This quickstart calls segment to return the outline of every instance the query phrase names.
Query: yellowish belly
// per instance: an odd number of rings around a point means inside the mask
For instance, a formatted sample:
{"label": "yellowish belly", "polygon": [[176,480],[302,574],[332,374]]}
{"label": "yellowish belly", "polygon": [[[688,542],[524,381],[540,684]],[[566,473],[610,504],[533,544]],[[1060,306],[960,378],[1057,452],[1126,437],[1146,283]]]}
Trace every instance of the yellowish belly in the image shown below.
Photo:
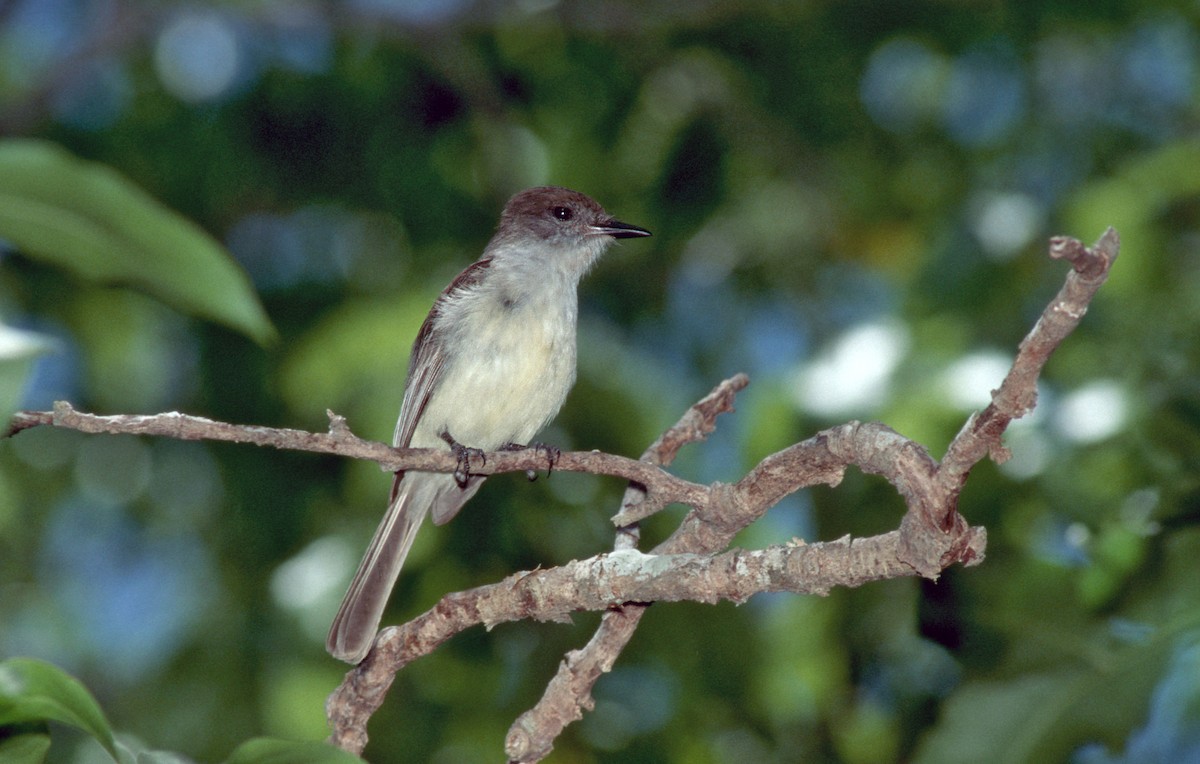
{"label": "yellowish belly", "polygon": [[[521,331],[513,332],[510,322],[495,322],[476,333],[466,345],[472,351],[447,366],[414,435],[414,445],[438,446],[438,442],[418,443],[438,436],[443,429],[462,445],[491,450],[510,442],[527,443],[557,413],[574,381],[575,371],[574,327],[554,327],[543,321],[521,323]],[[506,324],[510,330],[501,331]]]}

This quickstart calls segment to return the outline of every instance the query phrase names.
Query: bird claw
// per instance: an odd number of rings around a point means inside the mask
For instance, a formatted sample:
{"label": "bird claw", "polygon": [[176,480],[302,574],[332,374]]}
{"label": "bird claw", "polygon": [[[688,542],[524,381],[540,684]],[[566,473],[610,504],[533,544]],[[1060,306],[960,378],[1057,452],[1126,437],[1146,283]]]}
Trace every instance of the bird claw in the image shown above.
{"label": "bird claw", "polygon": [[[549,478],[561,455],[561,449],[555,446],[539,442],[527,445],[509,442],[501,446],[499,450],[506,451],[516,451],[528,449],[533,449],[542,452],[545,456],[547,460],[547,478]],[[536,480],[537,475],[535,470],[526,470],[526,476],[531,483]]]}
{"label": "bird claw", "polygon": [[455,440],[448,432],[444,431],[439,436],[447,443],[457,459],[457,465],[455,470],[452,474],[460,488],[465,488],[471,476],[470,469],[470,459],[474,457],[478,458],[482,464],[486,464],[486,453],[480,449],[463,445]]}
{"label": "bird claw", "polygon": [[558,461],[561,456],[561,450],[559,447],[538,442],[532,446],[543,453],[547,460],[547,478],[549,478]]}

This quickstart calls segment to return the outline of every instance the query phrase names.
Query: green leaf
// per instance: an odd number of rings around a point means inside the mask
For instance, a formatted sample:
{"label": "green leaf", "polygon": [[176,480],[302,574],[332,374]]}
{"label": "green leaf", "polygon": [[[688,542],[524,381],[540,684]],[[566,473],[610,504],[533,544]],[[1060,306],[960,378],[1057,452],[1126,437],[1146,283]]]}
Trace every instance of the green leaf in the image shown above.
{"label": "green leaf", "polygon": [[194,760],[184,755],[172,752],[162,751],[144,751],[137,754],[136,757],[130,760],[131,764],[194,764]]}
{"label": "green leaf", "polygon": [[118,758],[112,731],[99,706],[82,684],[52,664],[29,658],[15,658],[0,662],[0,725],[51,721],[63,723],[78,728],[94,737],[114,759]]}
{"label": "green leaf", "polygon": [[1176,628],[1166,628],[1146,642],[1124,648],[1106,659],[1042,674],[1027,673],[1007,681],[981,681],[969,683],[958,689],[945,704],[939,724],[926,735],[912,760],[917,764],[936,764],[967,761],[986,761],[1002,764],[1035,761],[1064,761],[1079,746],[1093,741],[1119,747],[1132,727],[1143,722],[1150,696],[1168,658]]}
{"label": "green leaf", "polygon": [[193,760],[181,754],[173,752],[148,749],[138,741],[131,739],[127,736],[122,736],[116,741],[119,753],[119,764],[193,764]]}
{"label": "green leaf", "polygon": [[52,143],[36,140],[0,140],[0,237],[11,241],[26,256],[69,269],[86,278],[103,282],[125,284],[143,290],[180,310],[225,324],[265,344],[276,334],[247,277],[218,242],[193,223],[170,210],[110,167],[79,159]]}
{"label": "green leaf", "polygon": [[42,733],[29,733],[6,739],[0,739],[0,762],[7,764],[42,764],[50,747],[50,736]]}
{"label": "green leaf", "polygon": [[5,423],[19,404],[29,374],[35,357],[48,350],[53,345],[52,340],[42,335],[14,329],[0,323],[0,423]]}
{"label": "green leaf", "polygon": [[248,741],[237,748],[225,764],[362,764],[363,760],[356,756],[326,743],[310,741],[298,742],[261,738]]}

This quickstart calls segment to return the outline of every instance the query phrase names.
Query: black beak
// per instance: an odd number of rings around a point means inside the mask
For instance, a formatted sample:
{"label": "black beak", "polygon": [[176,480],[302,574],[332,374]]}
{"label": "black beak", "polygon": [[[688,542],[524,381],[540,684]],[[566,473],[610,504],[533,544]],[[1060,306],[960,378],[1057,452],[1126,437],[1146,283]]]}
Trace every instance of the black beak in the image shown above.
{"label": "black beak", "polygon": [[592,231],[598,234],[603,234],[611,236],[615,238],[630,238],[635,237],[652,236],[651,232],[643,228],[613,219],[610,219],[601,223],[591,226]]}

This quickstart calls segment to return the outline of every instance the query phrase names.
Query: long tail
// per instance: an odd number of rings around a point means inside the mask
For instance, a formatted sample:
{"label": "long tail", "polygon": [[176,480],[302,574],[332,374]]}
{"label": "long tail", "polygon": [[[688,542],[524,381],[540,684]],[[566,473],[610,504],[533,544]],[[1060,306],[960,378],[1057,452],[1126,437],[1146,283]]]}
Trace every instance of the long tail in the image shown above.
{"label": "long tail", "polygon": [[436,504],[439,516],[448,505],[460,506],[475,493],[483,478],[473,479],[465,489],[459,487],[451,475],[410,472],[398,480],[391,503],[375,533],[333,621],[326,642],[327,651],[337,658],[357,665],[370,650],[385,608],[404,561],[426,514]]}

